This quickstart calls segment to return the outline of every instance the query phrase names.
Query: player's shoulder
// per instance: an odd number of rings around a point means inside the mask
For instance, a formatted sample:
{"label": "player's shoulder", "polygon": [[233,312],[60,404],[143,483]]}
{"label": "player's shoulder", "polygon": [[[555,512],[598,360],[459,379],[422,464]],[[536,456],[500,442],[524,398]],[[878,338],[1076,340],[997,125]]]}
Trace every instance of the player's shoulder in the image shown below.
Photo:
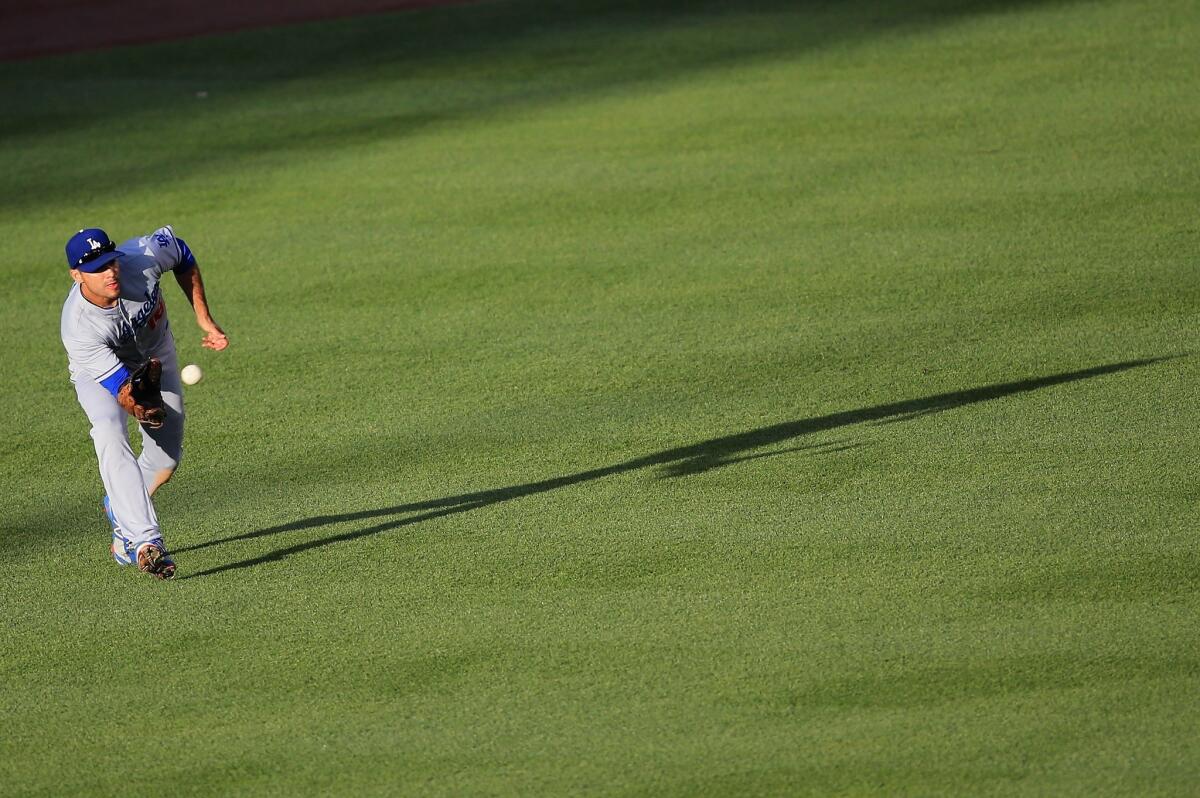
{"label": "player's shoulder", "polygon": [[95,307],[82,296],[79,285],[77,284],[72,286],[65,299],[62,307],[60,328],[64,336],[76,334],[80,331],[95,326],[93,315],[88,310]]}
{"label": "player's shoulder", "polygon": [[119,245],[118,249],[128,254],[139,254],[154,255],[156,251],[177,249],[176,239],[172,224],[167,224],[143,235],[132,238]]}
{"label": "player's shoulder", "polygon": [[79,284],[72,284],[64,300],[62,308],[62,313],[65,318],[69,314],[79,314],[83,309],[80,304],[82,297]]}
{"label": "player's shoulder", "polygon": [[153,271],[160,275],[164,272],[172,269],[185,260],[185,246],[175,235],[173,227],[168,224],[136,238],[124,242],[117,248],[123,253],[122,264],[122,271],[149,273]]}

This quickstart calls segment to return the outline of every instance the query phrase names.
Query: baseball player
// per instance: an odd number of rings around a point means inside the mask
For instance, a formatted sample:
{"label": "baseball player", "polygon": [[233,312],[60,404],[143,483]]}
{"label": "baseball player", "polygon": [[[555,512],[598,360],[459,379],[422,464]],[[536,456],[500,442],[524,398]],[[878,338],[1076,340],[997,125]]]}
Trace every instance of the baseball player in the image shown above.
{"label": "baseball player", "polygon": [[[121,566],[136,562],[140,570],[165,580],[174,577],[175,566],[165,546],[151,497],[173,474],[182,457],[184,406],[174,342],[159,281],[170,270],[193,307],[198,325],[204,333],[202,346],[219,352],[228,346],[228,338],[210,315],[199,267],[187,244],[168,226],[116,246],[101,228],[83,229],[66,241],[66,257],[74,284],[62,308],[61,338],[68,356],[69,373],[80,404],[89,421],[106,496],[102,502],[112,530],[112,556]],[[127,434],[128,415],[139,421],[142,437],[142,454],[134,456]]]}

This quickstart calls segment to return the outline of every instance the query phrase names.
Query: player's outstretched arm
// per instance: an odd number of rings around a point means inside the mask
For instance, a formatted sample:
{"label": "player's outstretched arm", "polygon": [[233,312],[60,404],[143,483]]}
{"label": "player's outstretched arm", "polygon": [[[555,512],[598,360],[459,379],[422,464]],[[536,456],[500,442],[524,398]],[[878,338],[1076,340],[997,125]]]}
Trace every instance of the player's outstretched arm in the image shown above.
{"label": "player's outstretched arm", "polygon": [[229,343],[228,337],[211,316],[209,309],[199,266],[194,265],[184,271],[174,271],[176,280],[193,307],[198,325],[205,334],[202,340],[202,346],[217,351],[225,349]]}

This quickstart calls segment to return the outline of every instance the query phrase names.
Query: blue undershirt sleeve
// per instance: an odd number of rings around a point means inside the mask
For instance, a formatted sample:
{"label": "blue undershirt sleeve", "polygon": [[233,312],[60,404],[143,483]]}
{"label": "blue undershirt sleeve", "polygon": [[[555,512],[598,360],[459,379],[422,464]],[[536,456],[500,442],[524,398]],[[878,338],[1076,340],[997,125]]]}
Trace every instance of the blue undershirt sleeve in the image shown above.
{"label": "blue undershirt sleeve", "polygon": [[114,373],[99,383],[115,397],[116,397],[121,387],[130,377],[130,371],[122,364]]}
{"label": "blue undershirt sleeve", "polygon": [[176,235],[175,239],[179,247],[181,258],[179,264],[175,267],[175,271],[180,272],[186,271],[197,265],[193,254],[184,240]]}

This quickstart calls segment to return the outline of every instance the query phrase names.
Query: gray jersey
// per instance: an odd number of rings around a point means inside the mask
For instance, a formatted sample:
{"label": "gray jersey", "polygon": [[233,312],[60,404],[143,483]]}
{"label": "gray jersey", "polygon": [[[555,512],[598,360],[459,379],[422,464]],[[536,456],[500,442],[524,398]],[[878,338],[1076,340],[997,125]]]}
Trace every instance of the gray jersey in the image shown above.
{"label": "gray jersey", "polygon": [[169,225],[144,236],[124,242],[117,248],[123,255],[118,261],[120,280],[120,298],[113,308],[101,308],[88,301],[82,294],[79,285],[73,286],[63,306],[60,333],[68,358],[69,371],[73,382],[83,379],[95,380],[114,395],[130,371],[150,356],[162,357],[164,348],[173,349],[173,340],[168,330],[168,321],[160,287],[160,279],[163,274],[180,266],[189,268],[195,263],[187,246],[176,238]]}

